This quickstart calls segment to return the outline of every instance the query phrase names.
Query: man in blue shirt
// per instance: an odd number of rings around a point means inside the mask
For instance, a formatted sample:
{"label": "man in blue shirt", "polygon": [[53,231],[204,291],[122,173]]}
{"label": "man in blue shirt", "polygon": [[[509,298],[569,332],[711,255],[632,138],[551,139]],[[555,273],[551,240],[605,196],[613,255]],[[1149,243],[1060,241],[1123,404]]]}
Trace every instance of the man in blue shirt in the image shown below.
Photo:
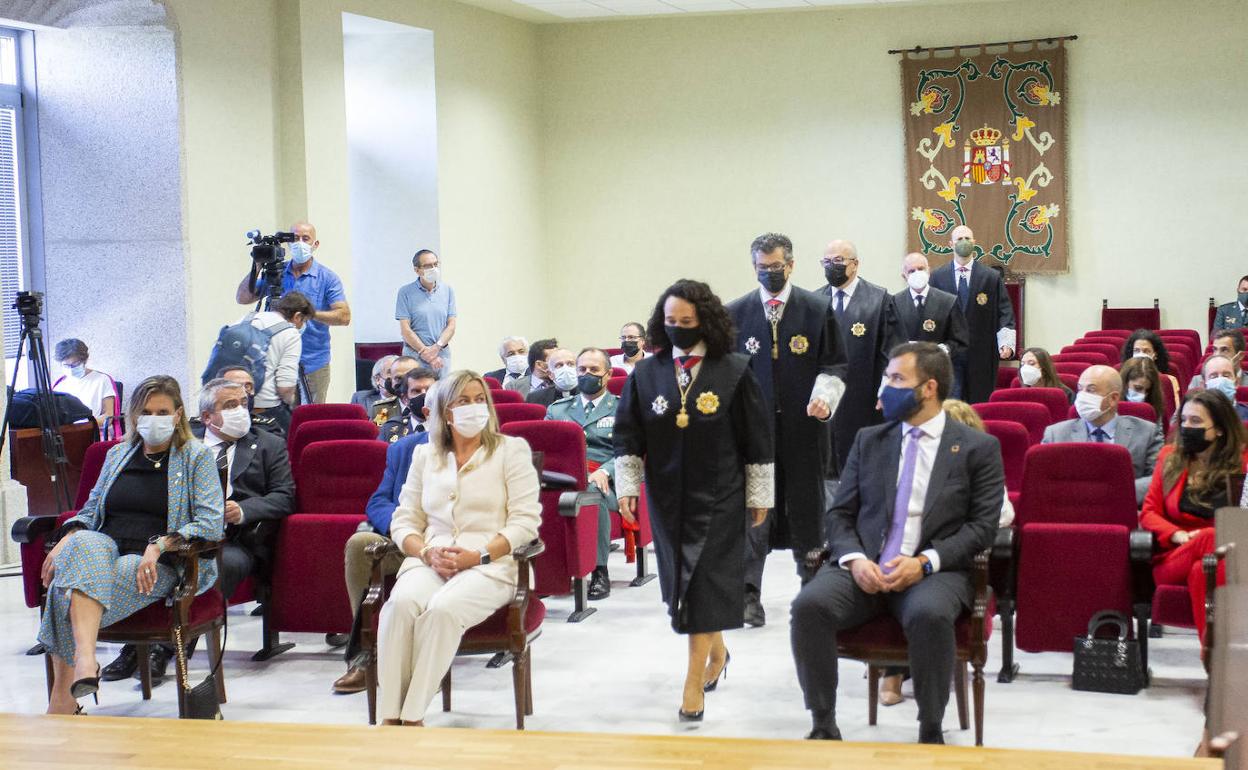
{"label": "man in blue shirt", "polygon": [[[417,446],[428,442],[429,434],[423,431],[399,439],[387,448],[385,473],[378,488],[366,505],[367,520],[348,540],[345,549],[345,572],[348,595],[354,617],[358,613],[371,576],[371,560],[365,551],[371,544],[388,539],[392,516],[398,504],[400,493],[407,479],[413,455]],[[356,693],[366,689],[365,671],[366,661],[356,659],[351,662],[346,673],[334,682],[332,691],[342,694]],[[392,576],[396,574],[405,556],[396,551],[388,554],[381,564],[383,576]],[[427,419],[428,410],[424,408],[423,413]]]}
{"label": "man in blue shirt", "polygon": [[418,358],[441,376],[450,371],[450,354],[448,345],[455,333],[457,312],[453,290],[441,281],[439,256],[430,250],[422,249],[413,256],[413,266],[419,280],[401,287],[397,295],[395,315],[404,345],[403,354]]}
{"label": "man in blue shirt", "polygon": [[[291,229],[299,239],[289,245],[290,258],[283,275],[282,295],[297,290],[309,298],[316,311],[303,328],[301,364],[310,391],[309,400],[314,403],[322,403],[326,401],[329,384],[330,341],[329,326],[345,326],[350,324],[351,313],[340,278],[330,269],[314,260],[313,256],[319,245],[314,226],[307,222],[298,222]],[[251,304],[266,294],[266,283],[262,276],[258,278],[252,273],[245,277],[238,287],[236,298],[239,304]]]}

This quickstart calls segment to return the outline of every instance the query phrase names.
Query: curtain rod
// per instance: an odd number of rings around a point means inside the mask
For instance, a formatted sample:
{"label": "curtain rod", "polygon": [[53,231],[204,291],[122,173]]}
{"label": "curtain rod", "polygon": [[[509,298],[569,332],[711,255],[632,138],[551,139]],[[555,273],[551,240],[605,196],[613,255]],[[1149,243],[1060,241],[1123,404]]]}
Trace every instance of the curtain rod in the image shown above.
{"label": "curtain rod", "polygon": [[1052,43],[1060,41],[1071,41],[1079,39],[1077,35],[1062,36],[1011,41],[950,46],[930,47],[917,46],[907,49],[895,49],[887,51],[889,55],[944,51],[954,51],[966,48],[984,48],[1035,43]]}

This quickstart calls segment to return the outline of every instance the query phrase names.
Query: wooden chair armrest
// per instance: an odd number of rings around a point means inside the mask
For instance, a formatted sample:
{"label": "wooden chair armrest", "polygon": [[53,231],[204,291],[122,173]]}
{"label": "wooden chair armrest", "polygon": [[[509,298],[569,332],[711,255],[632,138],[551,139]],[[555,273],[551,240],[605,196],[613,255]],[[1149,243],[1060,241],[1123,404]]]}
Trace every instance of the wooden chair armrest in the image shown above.
{"label": "wooden chair armrest", "polygon": [[1133,603],[1139,605],[1142,612],[1144,604],[1151,604],[1155,588],[1152,565],[1157,546],[1155,532],[1138,527],[1129,533],[1129,560],[1132,582]]}
{"label": "wooden chair armrest", "polygon": [[558,506],[558,511],[561,516],[575,519],[582,507],[599,504],[605,501],[605,496],[595,487],[591,487],[584,490],[563,492],[559,497]]}
{"label": "wooden chair armrest", "polygon": [[974,590],[974,601],[972,611],[971,641],[973,649],[986,650],[985,622],[988,612],[991,589],[989,583],[990,562],[993,549],[989,548],[978,553],[974,560],[972,579]]}
{"label": "wooden chair armrest", "polygon": [[21,544],[31,544],[45,538],[57,528],[58,517],[50,515],[43,516],[27,516],[20,518],[14,522],[11,528],[11,539],[15,542]]}
{"label": "wooden chair armrest", "polygon": [[536,539],[514,550],[512,554],[518,565],[516,592],[508,607],[507,622],[512,651],[523,649],[527,639],[524,624],[524,620],[531,597],[530,560],[543,552],[545,548],[544,544],[540,539]]}
{"label": "wooden chair armrest", "polygon": [[812,576],[831,558],[831,552],[827,545],[811,550],[805,555],[804,561],[807,572],[807,574]]}
{"label": "wooden chair armrest", "polygon": [[399,546],[392,540],[386,539],[372,543],[366,547],[365,552],[375,568],[380,562],[392,552],[399,552]]}
{"label": "wooden chair armrest", "polygon": [[539,539],[535,539],[529,543],[516,548],[512,553],[512,557],[518,562],[524,562],[533,559],[544,552],[545,548],[544,543]]}
{"label": "wooden chair armrest", "polygon": [[1202,645],[1202,659],[1208,672],[1212,657],[1209,653],[1214,647],[1215,620],[1215,596],[1218,566],[1225,559],[1229,552],[1235,548],[1235,543],[1231,542],[1215,548],[1213,552],[1204,555],[1202,559],[1202,569],[1204,573],[1206,582],[1206,593],[1204,610],[1206,621],[1206,632]]}
{"label": "wooden chair armrest", "polygon": [[176,537],[166,548],[165,553],[181,563],[181,577],[174,589],[172,595],[179,621],[184,624],[189,621],[189,607],[197,593],[199,572],[199,559],[215,556],[223,541],[215,541],[200,539],[185,540]]}

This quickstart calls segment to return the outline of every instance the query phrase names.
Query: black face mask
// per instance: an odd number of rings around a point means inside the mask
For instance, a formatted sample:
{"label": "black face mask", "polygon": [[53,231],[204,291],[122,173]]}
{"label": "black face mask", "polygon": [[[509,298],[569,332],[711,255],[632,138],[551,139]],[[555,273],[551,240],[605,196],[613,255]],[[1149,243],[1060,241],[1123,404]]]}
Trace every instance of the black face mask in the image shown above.
{"label": "black face mask", "polygon": [[768,291],[773,294],[779,293],[784,287],[787,280],[783,270],[777,271],[759,270],[756,274],[761,285]]}
{"label": "black face mask", "polygon": [[427,393],[423,393],[410,398],[408,404],[408,409],[410,414],[420,420],[424,419],[423,411]]}
{"label": "black face mask", "polygon": [[668,338],[672,345],[683,350],[687,351],[694,347],[702,338],[700,327],[682,327],[670,325],[665,325],[665,331]]}
{"label": "black face mask", "polygon": [[385,383],[385,389],[388,394],[399,397],[401,389],[401,379],[388,379]]}
{"label": "black face mask", "polygon": [[631,358],[637,355],[640,350],[640,343],[633,341],[627,341],[622,343],[621,347],[624,357]]}
{"label": "black face mask", "polygon": [[1180,446],[1185,454],[1198,454],[1208,448],[1213,442],[1205,436],[1206,429],[1201,427],[1180,427]]}
{"label": "black face mask", "polygon": [[825,278],[830,285],[837,287],[841,286],[848,280],[847,271],[847,266],[843,264],[833,264],[825,266]]}
{"label": "black face mask", "polygon": [[255,397],[254,394],[248,394],[247,399],[247,408],[249,413],[254,412],[254,401]]}
{"label": "black face mask", "polygon": [[577,386],[580,393],[591,396],[597,394],[602,388],[603,378],[597,375],[587,373],[578,375]]}

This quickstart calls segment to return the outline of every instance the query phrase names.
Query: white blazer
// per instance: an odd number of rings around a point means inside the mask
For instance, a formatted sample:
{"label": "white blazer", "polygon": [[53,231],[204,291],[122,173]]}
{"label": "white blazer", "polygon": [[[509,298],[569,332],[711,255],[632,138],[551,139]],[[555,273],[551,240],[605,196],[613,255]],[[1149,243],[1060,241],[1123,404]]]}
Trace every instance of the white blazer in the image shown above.
{"label": "white blazer", "polygon": [[[481,550],[499,533],[509,542],[512,551],[536,539],[541,519],[538,476],[532,464],[530,447],[524,439],[504,435],[502,444],[487,458],[484,447],[478,449],[461,469],[457,469],[454,454],[449,452],[443,463],[435,462],[433,444],[422,444],[415,449],[407,479],[400,493],[399,503],[392,517],[391,538],[401,546],[409,535],[419,535],[426,544],[441,547],[454,545],[467,550]],[[509,554],[488,564],[474,567],[490,577],[515,585],[518,572],[515,560]],[[399,576],[409,569],[430,568],[417,557],[407,556],[398,572]]]}

